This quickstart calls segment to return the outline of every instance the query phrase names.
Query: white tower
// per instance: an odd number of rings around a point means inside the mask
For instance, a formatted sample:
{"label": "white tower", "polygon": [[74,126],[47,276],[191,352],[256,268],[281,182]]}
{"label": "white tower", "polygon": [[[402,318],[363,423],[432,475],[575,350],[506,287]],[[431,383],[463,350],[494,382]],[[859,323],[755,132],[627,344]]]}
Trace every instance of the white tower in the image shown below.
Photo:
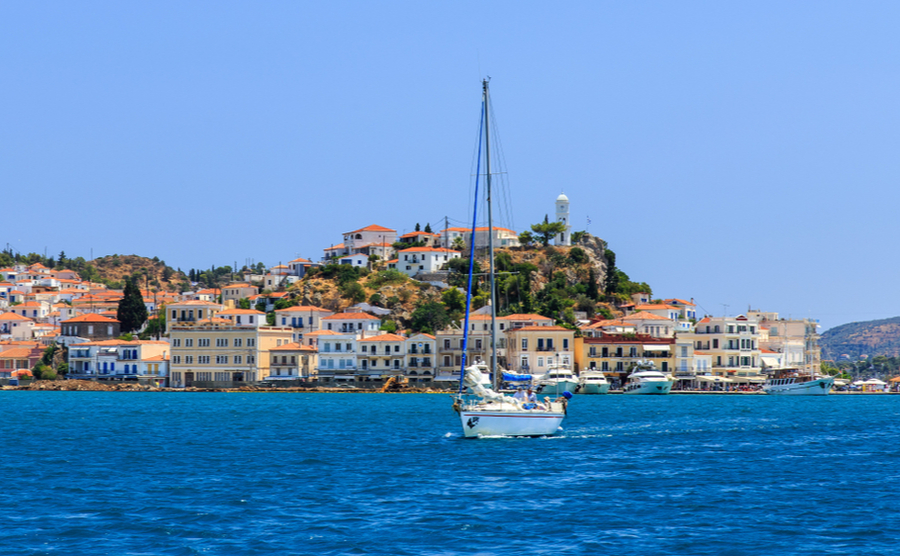
{"label": "white tower", "polygon": [[569,198],[563,193],[561,193],[556,200],[556,221],[561,222],[566,226],[565,231],[561,233],[554,238],[554,245],[561,246],[569,246],[571,243],[571,228],[569,218]]}

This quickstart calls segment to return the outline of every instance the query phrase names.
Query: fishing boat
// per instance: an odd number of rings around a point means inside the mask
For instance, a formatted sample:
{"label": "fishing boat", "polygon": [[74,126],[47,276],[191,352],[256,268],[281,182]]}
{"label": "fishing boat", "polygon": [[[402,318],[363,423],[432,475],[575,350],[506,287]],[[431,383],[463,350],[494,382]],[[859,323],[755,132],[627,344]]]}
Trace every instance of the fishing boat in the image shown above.
{"label": "fishing boat", "polygon": [[594,370],[585,370],[580,373],[578,380],[578,385],[575,391],[576,394],[607,394],[611,384],[603,372]]}
{"label": "fishing boat", "polygon": [[640,361],[629,376],[627,381],[623,388],[623,394],[665,395],[669,393],[674,383],[674,379],[667,375],[656,369],[654,364],[649,361]]}
{"label": "fishing boat", "polygon": [[801,374],[800,369],[775,369],[765,383],[762,388],[765,393],[773,395],[790,395],[823,396],[828,395],[834,385],[834,377],[818,377],[815,373]]}
{"label": "fishing boat", "polygon": [[560,395],[564,392],[574,392],[578,386],[578,378],[571,369],[561,366],[554,366],[549,369],[547,373],[540,377],[537,382],[538,388],[538,392],[543,395],[552,395],[556,396]]}
{"label": "fishing boat", "polygon": [[[469,266],[466,296],[466,307],[459,392],[454,396],[453,408],[458,413],[465,437],[516,436],[536,437],[553,435],[558,432],[566,414],[566,402],[572,395],[566,391],[558,401],[547,398],[542,401],[521,401],[498,391],[503,372],[497,363],[496,318],[493,230],[491,192],[490,103],[488,80],[483,80],[479,141],[479,155],[477,160],[472,231],[470,243]],[[475,236],[477,222],[478,194],[482,156],[485,162],[485,181],[488,228],[488,249],[490,266],[491,316],[491,362],[476,361],[467,367],[466,357],[467,353],[472,288]],[[484,385],[487,378],[491,378],[491,388]],[[482,136],[484,148],[482,152]]]}

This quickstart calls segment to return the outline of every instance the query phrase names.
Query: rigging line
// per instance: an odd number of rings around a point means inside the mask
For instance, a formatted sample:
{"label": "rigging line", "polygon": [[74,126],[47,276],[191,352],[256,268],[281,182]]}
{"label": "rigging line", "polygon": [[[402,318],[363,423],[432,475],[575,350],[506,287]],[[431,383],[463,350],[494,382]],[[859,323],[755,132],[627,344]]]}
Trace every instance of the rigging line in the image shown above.
{"label": "rigging line", "polygon": [[[501,212],[504,216],[504,221],[509,228],[515,229],[514,216],[512,209],[511,196],[508,173],[506,171],[493,173],[497,175],[503,174],[498,181],[500,182],[501,204],[500,208]],[[499,133],[499,128],[496,117],[491,119],[491,130],[495,139],[495,151],[498,161],[498,168],[505,170],[507,169],[505,154],[503,147],[502,138]],[[496,113],[491,99],[490,109],[494,115]]]}
{"label": "rigging line", "polygon": [[[459,389],[459,395],[463,394],[466,361],[470,311],[471,305],[472,276],[474,261],[475,235],[474,229],[477,216],[477,202],[473,209],[473,229],[470,241],[469,274],[467,283],[466,304],[466,310],[464,324],[463,343],[461,357],[461,367]],[[474,192],[477,201],[478,184],[479,182],[477,176],[480,171],[480,164],[481,156],[477,158],[478,164],[476,171],[476,176]],[[483,126],[480,126],[478,142],[478,152],[481,152],[482,130]],[[483,121],[485,108],[484,102],[482,102],[481,118]]]}

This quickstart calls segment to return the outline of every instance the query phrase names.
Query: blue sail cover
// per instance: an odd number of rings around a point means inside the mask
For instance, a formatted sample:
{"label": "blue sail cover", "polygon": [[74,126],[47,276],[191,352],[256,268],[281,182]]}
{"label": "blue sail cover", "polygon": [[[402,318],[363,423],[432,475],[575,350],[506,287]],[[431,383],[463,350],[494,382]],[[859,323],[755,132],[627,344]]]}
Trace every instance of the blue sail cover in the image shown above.
{"label": "blue sail cover", "polygon": [[503,380],[508,382],[515,381],[532,381],[532,375],[524,374],[515,374],[511,373],[503,372]]}

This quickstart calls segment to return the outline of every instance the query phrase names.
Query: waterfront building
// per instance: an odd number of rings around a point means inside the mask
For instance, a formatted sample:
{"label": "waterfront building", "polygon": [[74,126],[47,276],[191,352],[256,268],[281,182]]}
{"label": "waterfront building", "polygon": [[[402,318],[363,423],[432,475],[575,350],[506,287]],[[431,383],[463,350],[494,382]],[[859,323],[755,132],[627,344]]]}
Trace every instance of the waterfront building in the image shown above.
{"label": "waterfront building", "polygon": [[317,363],[317,355],[315,347],[302,345],[296,342],[292,342],[271,348],[270,374],[267,380],[274,381],[295,380],[299,379],[306,380],[313,376]]}
{"label": "waterfront building", "polygon": [[552,325],[525,325],[508,329],[506,333],[508,368],[513,371],[538,375],[546,374],[553,366],[572,368],[574,361],[574,331],[560,326]]}
{"label": "waterfront building", "polygon": [[578,370],[600,370],[612,378],[618,378],[621,382],[639,361],[646,360],[653,362],[657,369],[665,373],[672,371],[676,360],[673,351],[676,342],[674,338],[656,337],[646,334],[604,334],[599,337],[575,338],[579,348],[575,350],[577,359],[576,364]]}
{"label": "waterfront building", "polygon": [[351,381],[356,380],[358,367],[357,352],[357,342],[362,333],[358,333],[348,327],[338,331],[321,331],[317,337],[317,378],[326,381]]}
{"label": "waterfront building", "polygon": [[17,377],[23,371],[29,373],[34,366],[38,364],[43,355],[44,347],[37,344],[21,345],[9,344],[7,345],[0,345],[0,379],[8,379]]}
{"label": "waterfront building", "polygon": [[115,319],[92,313],[88,313],[60,322],[60,335],[57,339],[57,343],[61,345],[68,345],[74,343],[82,343],[88,341],[96,341],[114,339],[121,335],[121,322]]}
{"label": "waterfront building", "polygon": [[410,382],[425,381],[429,381],[434,379],[437,373],[437,365],[436,352],[437,340],[435,336],[424,333],[419,333],[407,338],[405,342],[406,348],[406,356],[405,373]]}
{"label": "waterfront building", "polygon": [[402,376],[404,370],[406,338],[395,334],[382,334],[359,339],[359,351],[357,355],[359,363],[359,370],[361,374],[374,378],[387,378],[391,376]]}
{"label": "waterfront building", "polygon": [[110,339],[104,340],[74,343],[68,345],[69,378],[110,381],[132,380],[160,386],[165,385],[169,371],[169,342],[149,340],[129,340]]}
{"label": "waterfront building", "polygon": [[757,319],[761,330],[760,347],[771,351],[780,354],[781,366],[786,367],[801,368],[807,371],[818,371],[821,364],[821,350],[819,344],[818,323],[813,319],[789,319],[779,318],[778,312],[765,312],[757,310],[752,310],[747,313],[748,317]]}
{"label": "waterfront building", "polygon": [[171,352],[171,376],[170,385],[174,387],[232,387],[248,383],[255,383],[268,377],[270,372],[270,349],[291,343],[292,328],[261,326],[257,311],[231,310],[239,312],[230,314],[233,320],[218,317],[194,323],[181,323],[170,328]]}
{"label": "waterfront building", "polygon": [[761,364],[759,340],[760,332],[757,318],[744,315],[733,317],[705,317],[698,322],[693,333],[683,335],[693,341],[695,351],[701,351],[710,355],[712,360],[712,373],[716,376],[760,379]]}

